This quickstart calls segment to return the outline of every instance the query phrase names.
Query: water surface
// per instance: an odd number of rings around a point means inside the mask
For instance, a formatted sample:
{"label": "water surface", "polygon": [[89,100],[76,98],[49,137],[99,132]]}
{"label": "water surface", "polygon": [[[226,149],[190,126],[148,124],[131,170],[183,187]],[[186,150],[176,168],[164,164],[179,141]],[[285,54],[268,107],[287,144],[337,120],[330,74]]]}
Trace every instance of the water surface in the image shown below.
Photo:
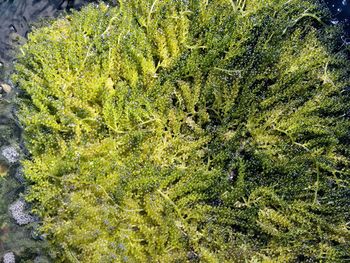
{"label": "water surface", "polygon": [[14,56],[13,49],[13,44],[18,44],[15,42],[20,42],[19,36],[25,37],[29,30],[30,23],[34,22],[41,18],[49,17],[53,17],[57,15],[59,11],[72,8],[79,9],[85,2],[90,2],[93,0],[0,0],[0,67],[2,67],[2,77],[4,73],[4,68],[9,66]]}
{"label": "water surface", "polygon": [[[0,263],[6,258],[11,263],[14,257],[15,262],[50,262],[50,256],[46,251],[47,245],[43,238],[37,234],[35,230],[38,226],[38,222],[33,222],[19,226],[12,217],[11,211],[11,205],[18,203],[21,199],[26,188],[18,161],[7,160],[1,152],[6,148],[11,147],[18,152],[19,156],[24,156],[25,150],[21,141],[21,129],[17,121],[14,113],[13,98],[15,94],[14,89],[4,91],[0,89]],[[0,0],[0,85],[9,81],[7,78],[11,70],[11,66],[15,56],[15,51],[17,47],[25,42],[32,23],[37,21],[42,18],[55,17],[63,10],[78,9],[84,4],[93,0]]]}

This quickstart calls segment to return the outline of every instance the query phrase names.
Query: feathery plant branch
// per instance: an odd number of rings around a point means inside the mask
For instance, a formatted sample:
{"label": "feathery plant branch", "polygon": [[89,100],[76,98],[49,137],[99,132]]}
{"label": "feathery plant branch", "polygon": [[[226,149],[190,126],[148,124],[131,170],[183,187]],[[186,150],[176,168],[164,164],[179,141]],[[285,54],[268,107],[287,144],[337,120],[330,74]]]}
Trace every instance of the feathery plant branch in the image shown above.
{"label": "feathery plant branch", "polygon": [[118,7],[109,7],[103,4],[88,6],[33,32],[18,55],[13,81],[22,90],[19,100],[19,120],[24,129],[24,140],[30,156],[22,162],[24,173],[31,187],[26,197],[42,220],[40,231],[46,235],[56,262],[288,262],[309,261],[342,262],[350,256],[349,208],[350,142],[350,106],[348,49],[333,50],[338,27],[323,23],[325,13],[314,0],[165,1],[151,0],[120,0]]}

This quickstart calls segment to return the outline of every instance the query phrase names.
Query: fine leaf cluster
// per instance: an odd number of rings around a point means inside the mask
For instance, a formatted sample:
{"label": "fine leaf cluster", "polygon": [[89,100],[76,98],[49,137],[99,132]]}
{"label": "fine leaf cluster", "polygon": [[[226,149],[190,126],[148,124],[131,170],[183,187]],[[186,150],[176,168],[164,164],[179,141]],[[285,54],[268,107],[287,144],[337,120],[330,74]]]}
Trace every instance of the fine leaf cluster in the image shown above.
{"label": "fine leaf cluster", "polygon": [[309,0],[249,0],[245,1],[223,0],[120,0],[118,6],[91,5],[34,31],[21,49],[13,79],[20,88],[19,117],[24,129],[24,138],[30,155],[23,161],[24,173],[30,185],[26,200],[33,202],[33,211],[43,220],[41,229],[52,245],[51,255],[58,262],[343,262],[350,259],[349,121],[350,103],[348,55],[336,42],[338,28],[323,24],[326,13],[317,2]]}

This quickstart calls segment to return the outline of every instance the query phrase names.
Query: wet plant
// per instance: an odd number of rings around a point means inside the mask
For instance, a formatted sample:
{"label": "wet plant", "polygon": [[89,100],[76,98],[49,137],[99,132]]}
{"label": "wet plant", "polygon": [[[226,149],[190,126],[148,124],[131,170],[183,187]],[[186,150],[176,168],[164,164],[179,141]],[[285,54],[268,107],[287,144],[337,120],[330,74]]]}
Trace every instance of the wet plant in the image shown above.
{"label": "wet plant", "polygon": [[349,71],[346,51],[333,50],[331,45],[338,28],[325,25],[322,19],[325,13],[316,2],[295,0],[231,1],[175,1],[121,0],[118,7],[110,8],[103,4],[90,6],[34,31],[21,49],[13,79],[23,92],[19,101],[19,118],[25,130],[26,146],[30,154],[23,163],[25,176],[31,184],[27,199],[33,203],[33,211],[44,221],[41,230],[52,244],[52,254],[58,262],[288,262],[310,261],[341,262],[350,257],[349,174]]}

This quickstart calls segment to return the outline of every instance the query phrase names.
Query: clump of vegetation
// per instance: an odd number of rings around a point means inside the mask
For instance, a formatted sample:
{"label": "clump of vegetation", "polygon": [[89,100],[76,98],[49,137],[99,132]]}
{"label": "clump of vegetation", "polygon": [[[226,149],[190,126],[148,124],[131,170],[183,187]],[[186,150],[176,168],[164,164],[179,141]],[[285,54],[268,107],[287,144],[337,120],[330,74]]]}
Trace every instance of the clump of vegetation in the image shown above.
{"label": "clump of vegetation", "polygon": [[323,12],[314,1],[296,0],[198,1],[121,0],[118,7],[110,8],[104,5],[89,6],[32,33],[27,44],[22,47],[13,79],[23,91],[20,102],[20,119],[25,129],[25,139],[30,155],[23,163],[25,175],[31,184],[27,199],[33,203],[33,211],[43,219],[42,229],[53,246],[53,257],[62,262],[297,262],[305,261],[340,262],[350,257],[349,205],[349,109],[349,74],[345,52],[334,52],[331,42],[337,30],[322,23]]}

